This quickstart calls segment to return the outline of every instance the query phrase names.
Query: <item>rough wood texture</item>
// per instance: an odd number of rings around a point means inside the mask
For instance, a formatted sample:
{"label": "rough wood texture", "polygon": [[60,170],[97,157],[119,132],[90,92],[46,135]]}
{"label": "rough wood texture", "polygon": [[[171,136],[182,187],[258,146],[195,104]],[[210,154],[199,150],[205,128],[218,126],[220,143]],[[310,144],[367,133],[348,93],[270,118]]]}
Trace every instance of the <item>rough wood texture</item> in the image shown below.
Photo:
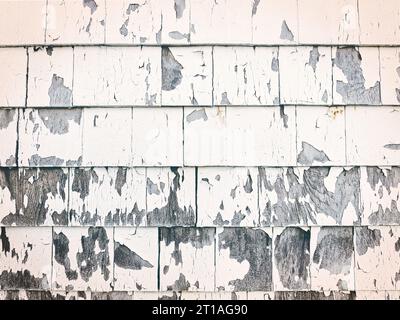
{"label": "rough wood texture", "polygon": [[400,299],[400,2],[396,0],[218,0],[72,0],[0,1],[0,299],[129,299],[274,299],[278,300],[301,299]]}

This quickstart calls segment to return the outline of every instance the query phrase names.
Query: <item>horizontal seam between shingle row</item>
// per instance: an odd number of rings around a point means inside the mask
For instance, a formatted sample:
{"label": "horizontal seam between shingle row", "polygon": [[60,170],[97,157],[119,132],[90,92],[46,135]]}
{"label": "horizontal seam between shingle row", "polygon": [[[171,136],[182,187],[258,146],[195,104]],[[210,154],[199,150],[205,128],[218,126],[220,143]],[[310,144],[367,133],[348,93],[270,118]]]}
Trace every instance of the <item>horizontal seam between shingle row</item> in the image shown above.
{"label": "horizontal seam between shingle row", "polygon": [[85,106],[81,105],[65,106],[19,106],[0,106],[0,110],[5,109],[94,109],[92,108],[101,109],[107,109],[130,108],[137,108],[159,110],[170,108],[189,108],[193,109],[208,108],[212,109],[213,108],[224,107],[231,108],[278,108],[282,106],[287,107],[314,107],[316,108],[321,107],[325,108],[336,107],[350,108],[352,107],[363,108],[361,107],[371,108],[375,107],[380,108],[399,108],[400,104],[382,104],[378,105],[366,104],[307,104],[287,104],[281,103],[283,104],[267,105],[269,104],[261,105],[221,105],[223,104],[209,105],[204,104],[202,105],[155,105],[151,106],[141,105],[95,105]]}
{"label": "horizontal seam between shingle row", "polygon": [[289,43],[263,44],[237,43],[229,43],[225,44],[215,43],[207,43],[185,44],[126,44],[122,43],[108,44],[101,43],[95,44],[94,43],[88,44],[77,44],[71,43],[61,44],[39,43],[37,44],[29,44],[7,45],[0,45],[0,49],[3,48],[16,48],[39,47],[51,47],[55,48],[64,47],[95,47],[99,48],[104,47],[144,47],[192,47],[239,47],[308,47],[312,46],[325,47],[356,47],[360,48],[367,47],[376,47],[380,48],[382,47],[399,48],[400,44],[329,44],[314,43],[304,44]]}

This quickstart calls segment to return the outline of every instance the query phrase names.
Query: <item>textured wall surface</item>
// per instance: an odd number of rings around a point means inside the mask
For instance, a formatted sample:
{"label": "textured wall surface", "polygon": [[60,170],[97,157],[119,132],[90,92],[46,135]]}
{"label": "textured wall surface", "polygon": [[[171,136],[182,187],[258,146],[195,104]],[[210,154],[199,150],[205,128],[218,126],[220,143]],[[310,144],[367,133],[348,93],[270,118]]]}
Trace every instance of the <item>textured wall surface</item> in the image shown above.
{"label": "textured wall surface", "polygon": [[400,299],[400,0],[61,0],[1,1],[0,13],[0,299]]}

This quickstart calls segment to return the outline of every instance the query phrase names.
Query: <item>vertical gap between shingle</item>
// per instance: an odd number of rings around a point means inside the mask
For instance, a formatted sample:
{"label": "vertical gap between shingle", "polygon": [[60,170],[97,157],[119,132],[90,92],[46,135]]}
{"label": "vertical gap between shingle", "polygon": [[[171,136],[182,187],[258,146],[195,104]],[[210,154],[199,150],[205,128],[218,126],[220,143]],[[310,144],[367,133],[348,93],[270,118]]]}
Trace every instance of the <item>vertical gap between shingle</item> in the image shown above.
{"label": "vertical gap between shingle", "polygon": [[[82,161],[80,162],[84,163],[85,160],[83,156],[84,148],[84,136],[85,120],[86,108],[82,107],[82,108],[80,107],[82,111],[81,130],[80,135],[80,139],[81,159]],[[77,168],[79,165],[78,163]]]}
{"label": "vertical gap between shingle", "polygon": [[[223,126],[224,134],[224,139],[226,143],[226,133],[228,129],[228,106],[224,106],[223,108],[225,117],[224,118],[224,128]],[[225,164],[226,165],[228,163],[227,158],[228,154],[227,149],[224,144],[223,149],[223,164]],[[219,109],[218,110],[219,112]]]}
{"label": "vertical gap between shingle", "polygon": [[160,48],[159,53],[160,51],[160,63],[161,69],[160,73],[161,79],[160,96],[160,107],[163,107],[163,84],[162,86],[163,78],[163,61],[162,56],[163,58],[163,45],[161,45]]}
{"label": "vertical gap between shingle", "polygon": [[354,268],[353,266],[354,278],[354,288],[353,288],[355,292],[357,292],[356,283],[357,283],[356,278],[357,278],[356,273],[356,267],[357,269],[356,260],[356,228],[357,228],[356,226],[352,226],[353,232],[353,249],[354,253],[353,258]]}
{"label": "vertical gap between shingle", "polygon": [[182,107],[182,167],[186,166],[185,165],[185,120],[185,109],[186,108]]}
{"label": "vertical gap between shingle", "polygon": [[198,167],[195,167],[195,214],[196,212],[195,221],[195,227],[197,227],[198,223]]}
{"label": "vertical gap between shingle", "polygon": [[[113,273],[112,282],[111,287],[112,285],[112,291],[115,291],[115,258],[113,253],[113,259],[112,263]],[[112,229],[112,249],[114,254],[115,252],[115,226],[113,226]]]}
{"label": "vertical gap between shingle", "polygon": [[27,60],[26,73],[26,79],[25,84],[26,82],[25,95],[25,107],[27,107],[28,97],[28,88],[29,72],[29,47],[26,47]]}
{"label": "vertical gap between shingle", "polygon": [[348,163],[347,157],[348,157],[347,147],[348,143],[347,138],[347,108],[349,108],[345,106],[344,109],[344,130],[345,146],[345,163],[346,167]]}
{"label": "vertical gap between shingle", "polygon": [[45,9],[46,13],[45,11],[45,24],[44,28],[45,26],[44,33],[44,42],[46,45],[47,33],[48,17],[48,0],[46,0]]}
{"label": "vertical gap between shingle", "polygon": [[[333,50],[333,46],[330,47],[331,51],[331,104],[334,105],[334,63]],[[337,51],[337,48],[336,49]]]}
{"label": "vertical gap between shingle", "polygon": [[67,197],[66,195],[67,203],[67,227],[70,223],[70,191],[70,187],[71,183],[70,180],[72,168],[70,167],[68,168],[67,169]]}
{"label": "vertical gap between shingle", "polygon": [[19,131],[20,123],[21,109],[19,108],[15,109],[17,110],[16,115],[17,113],[17,118],[16,135],[17,139],[16,140],[15,160],[15,164],[17,169],[19,166]]}
{"label": "vertical gap between shingle", "polygon": [[211,102],[211,106],[213,107],[215,106],[214,89],[214,46],[212,46],[211,49],[211,63],[212,79],[212,83]]}
{"label": "vertical gap between shingle", "polygon": [[379,91],[380,101],[380,105],[382,105],[382,84],[381,67],[381,48],[379,47],[377,47],[378,53],[378,58],[379,74]]}
{"label": "vertical gap between shingle", "polygon": [[16,172],[16,178],[15,193],[16,191],[15,200],[15,216],[16,222],[18,225],[18,220],[19,214],[18,210],[19,204],[20,191],[19,178],[19,170],[20,172],[19,163],[19,156],[18,158],[19,150],[19,117],[20,109],[18,109],[18,113],[17,130],[17,134],[16,159],[17,163]]}
{"label": "vertical gap between shingle", "polygon": [[147,185],[148,169],[147,167],[144,168],[145,178],[144,176],[145,182],[144,181],[145,187],[144,185],[145,192],[145,219],[146,225],[147,227],[148,207],[148,200]]}
{"label": "vertical gap between shingle", "polygon": [[213,228],[214,230],[214,270],[213,274],[214,282],[214,292],[217,292],[216,282],[217,264],[216,259],[217,261],[217,232],[219,229],[217,231],[217,228]]}
{"label": "vertical gap between shingle", "polygon": [[360,45],[361,43],[361,26],[360,15],[359,4],[359,0],[357,0],[357,4],[356,2],[357,8],[357,13],[358,29],[359,29],[358,32],[358,41]]}
{"label": "vertical gap between shingle", "polygon": [[260,199],[260,192],[261,188],[260,177],[260,173],[259,175],[260,169],[262,167],[257,167],[257,200],[258,218],[258,226],[261,227],[261,216]]}
{"label": "vertical gap between shingle", "polygon": [[[133,162],[134,154],[133,149],[134,151],[133,142],[133,119],[133,114],[134,110],[133,107],[130,108],[131,112],[131,116],[130,127],[131,125],[130,132],[130,152],[129,163],[131,167],[133,166]],[[145,171],[145,175],[146,177],[146,173]]]}
{"label": "vertical gap between shingle", "polygon": [[271,238],[271,290],[274,294],[275,296],[275,291],[274,282],[275,284],[274,277],[274,235],[275,229],[272,225],[272,218],[270,221]]}
{"label": "vertical gap between shingle", "polygon": [[159,227],[157,227],[158,235],[158,260],[157,277],[157,290],[159,293],[160,289],[160,270],[161,266],[160,261],[160,252],[161,234],[161,228]]}
{"label": "vertical gap between shingle", "polygon": [[16,172],[16,191],[17,193],[15,198],[16,216],[16,224],[19,225],[19,218],[20,214],[19,210],[23,201],[21,197],[22,197],[22,186],[20,176],[23,169],[18,166],[17,165]]}
{"label": "vertical gap between shingle", "polygon": [[50,274],[50,282],[49,286],[50,290],[53,290],[53,253],[54,255],[53,250],[54,250],[53,245],[53,240],[54,228],[52,225],[51,230],[51,256],[50,265],[51,269]]}
{"label": "vertical gap between shingle", "polygon": [[277,48],[277,52],[278,68],[278,94],[279,106],[281,103],[281,79],[280,72],[281,74],[280,67],[280,46],[278,46]]}
{"label": "vertical gap between shingle", "polygon": [[294,106],[295,114],[295,157],[294,161],[296,166],[298,165],[298,160],[297,162],[298,154],[298,120],[297,113],[298,105]]}
{"label": "vertical gap between shingle", "polygon": [[312,291],[312,275],[311,275],[313,259],[312,260],[311,252],[312,246],[311,248],[312,243],[311,240],[313,236],[313,233],[316,227],[317,226],[310,226],[306,227],[310,231],[309,246],[309,258],[310,256],[308,267],[308,272],[310,280],[309,285],[309,291]]}
{"label": "vertical gap between shingle", "polygon": [[73,46],[72,49],[72,92],[71,105],[74,106],[74,86],[75,70],[75,46]]}
{"label": "vertical gap between shingle", "polygon": [[[345,139],[345,163],[347,166],[348,161],[347,160],[347,122],[347,110],[348,106],[345,105],[344,108],[344,115]],[[332,104],[334,101],[333,102],[334,90],[334,75],[333,77],[334,69],[334,63],[333,52],[332,53]],[[357,9],[358,7],[358,0],[357,1]],[[356,46],[355,48],[359,50],[358,46],[357,48]],[[337,47],[336,50],[338,49]],[[333,47],[332,50],[333,51]]]}

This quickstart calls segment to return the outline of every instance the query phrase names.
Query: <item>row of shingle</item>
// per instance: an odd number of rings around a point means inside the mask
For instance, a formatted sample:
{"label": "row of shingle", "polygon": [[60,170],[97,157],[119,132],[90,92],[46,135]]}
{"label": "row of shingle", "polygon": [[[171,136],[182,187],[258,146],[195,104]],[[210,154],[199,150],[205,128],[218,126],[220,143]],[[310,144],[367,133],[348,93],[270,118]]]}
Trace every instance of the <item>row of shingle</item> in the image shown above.
{"label": "row of shingle", "polygon": [[285,291],[263,292],[252,291],[244,292],[229,292],[225,291],[213,292],[202,292],[184,291],[180,292],[170,291],[160,292],[122,291],[102,292],[80,291],[34,290],[2,290],[0,293],[0,299],[7,300],[218,300],[316,300],[400,300],[400,291],[324,291]]}
{"label": "row of shingle", "polygon": [[399,250],[400,226],[388,227],[321,227],[301,228],[297,227],[252,229],[248,228],[148,228],[144,229],[91,227],[87,228],[1,228],[0,275],[0,289],[21,289],[83,291],[205,291],[310,291],[399,290],[400,281],[398,276],[400,259]]}
{"label": "row of shingle", "polygon": [[105,226],[223,226],[266,227],[270,226],[383,225],[400,225],[400,168],[357,167],[349,168],[334,167],[288,168],[214,168],[84,168],[68,169],[55,168],[29,169],[0,169],[0,224],[8,226],[86,226],[100,225]]}
{"label": "row of shingle", "polygon": [[0,109],[0,166],[46,167],[129,166],[287,166],[375,165],[380,166],[400,164],[400,142],[398,132],[400,117],[400,107],[327,107],[284,106],[276,107],[160,108],[74,108]]}
{"label": "row of shingle", "polygon": [[208,47],[66,47],[58,48],[45,47],[15,48],[0,48],[0,58],[2,62],[2,72],[0,76],[0,106],[7,106],[130,106],[253,105],[304,104],[315,105],[335,105],[350,104],[373,105],[400,105],[400,49],[396,47],[385,48],[371,47],[271,47]]}
{"label": "row of shingle", "polygon": [[0,1],[0,45],[57,44],[205,44],[213,43],[232,44],[380,44],[392,45],[400,43],[400,3],[396,0],[337,0],[333,1],[315,0],[282,0],[278,2],[271,0],[224,0],[218,1],[190,0],[138,0],[133,3],[128,0],[71,0],[67,1],[53,0],[45,0],[23,1]]}

